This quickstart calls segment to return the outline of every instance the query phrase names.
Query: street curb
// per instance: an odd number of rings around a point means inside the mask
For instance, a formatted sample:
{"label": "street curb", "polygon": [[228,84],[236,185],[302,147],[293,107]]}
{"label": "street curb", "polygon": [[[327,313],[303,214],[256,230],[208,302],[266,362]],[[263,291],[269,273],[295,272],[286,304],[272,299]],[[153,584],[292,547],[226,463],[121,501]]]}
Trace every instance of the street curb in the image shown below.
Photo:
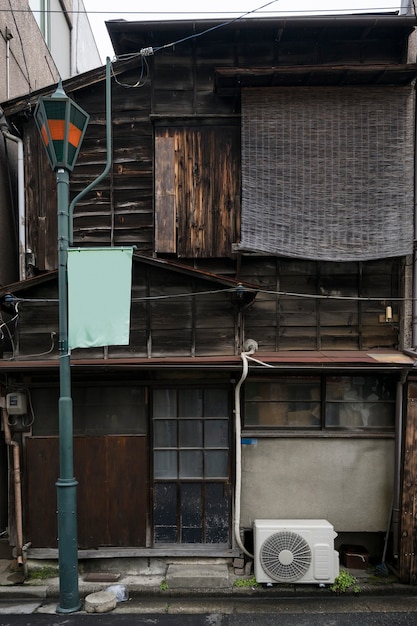
{"label": "street curb", "polygon": [[40,599],[44,599],[48,597],[48,585],[35,585],[37,586],[29,585],[25,585],[23,584],[14,586],[10,585],[4,586],[0,586],[0,600],[2,601],[10,599],[12,600],[21,599],[31,599],[35,598]]}
{"label": "street curb", "polygon": [[[348,591],[342,594],[338,595],[328,589],[290,589],[286,588],[254,589],[178,589],[161,591],[160,589],[146,587],[139,585],[125,585],[130,599],[158,598],[162,599],[207,598],[235,599],[242,598],[263,599],[312,599],[316,598],[324,601],[344,597],[349,597],[402,596],[417,597],[417,588],[404,585],[377,586],[361,590],[359,594]],[[0,600],[25,600],[32,599],[51,600],[59,598],[59,588],[55,585],[30,586],[21,585],[15,586],[0,587]],[[84,599],[92,593],[98,593],[106,590],[105,586],[88,588],[79,587],[79,596]]]}
{"label": "street curb", "polygon": [[[333,593],[329,587],[284,585],[265,588],[261,587],[240,588],[236,587],[214,588],[179,588],[162,590],[158,587],[151,587],[138,583],[126,583],[125,586],[130,599],[141,598],[177,599],[196,598],[218,598],[227,599],[250,598],[254,600],[259,599],[312,599],[316,598],[321,601],[330,601],[341,597],[410,596],[417,596],[417,586],[406,585],[393,583],[361,586],[361,592],[357,594],[350,590],[340,595]],[[59,584],[57,580],[43,585],[14,585],[0,586],[0,601],[24,599],[59,599]],[[79,594],[83,599],[90,594],[104,591],[108,588],[109,584],[86,584],[80,581]],[[122,579],[119,584],[124,584]]]}

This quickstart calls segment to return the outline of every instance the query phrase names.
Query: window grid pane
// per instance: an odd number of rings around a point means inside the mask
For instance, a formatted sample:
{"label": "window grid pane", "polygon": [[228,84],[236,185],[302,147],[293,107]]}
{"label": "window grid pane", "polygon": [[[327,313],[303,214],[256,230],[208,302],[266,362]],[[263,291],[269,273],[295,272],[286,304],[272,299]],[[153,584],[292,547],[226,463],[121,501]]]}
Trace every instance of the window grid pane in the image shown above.
{"label": "window grid pane", "polygon": [[[228,478],[229,421],[228,389],[154,389],[153,409],[154,475],[154,479],[200,479],[218,477]],[[207,449],[215,453],[211,455],[204,454]],[[176,419],[164,419],[167,415]]]}
{"label": "window grid pane", "polygon": [[[171,543],[190,544],[222,543],[230,546],[230,502],[229,467],[229,389],[184,389],[157,389],[153,403],[154,485],[154,531],[153,536],[155,544]],[[164,515],[158,513],[156,503],[164,498],[165,494],[169,497]]]}
{"label": "window grid pane", "polygon": [[245,388],[245,403],[244,424],[245,428],[310,429],[320,430],[325,428],[336,429],[375,431],[394,431],[396,386],[395,377],[383,374],[379,375],[368,375],[308,377],[285,377],[278,381],[247,381]]}

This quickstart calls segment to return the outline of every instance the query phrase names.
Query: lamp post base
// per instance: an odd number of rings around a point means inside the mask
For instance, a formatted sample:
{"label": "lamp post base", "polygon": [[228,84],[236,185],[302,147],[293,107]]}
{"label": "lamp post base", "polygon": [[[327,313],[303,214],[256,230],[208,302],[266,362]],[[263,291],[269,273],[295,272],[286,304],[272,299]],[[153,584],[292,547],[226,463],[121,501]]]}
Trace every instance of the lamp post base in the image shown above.
{"label": "lamp post base", "polygon": [[64,608],[59,605],[58,605],[56,609],[56,613],[63,614],[67,614],[77,612],[81,610],[82,604],[80,601],[76,606],[69,608]]}
{"label": "lamp post base", "polygon": [[76,505],[77,482],[74,478],[65,480],[60,477],[56,483],[57,489],[58,519],[58,542],[59,562],[60,596],[59,606],[57,611],[61,613],[71,613],[79,610],[81,605],[78,588],[78,559]]}

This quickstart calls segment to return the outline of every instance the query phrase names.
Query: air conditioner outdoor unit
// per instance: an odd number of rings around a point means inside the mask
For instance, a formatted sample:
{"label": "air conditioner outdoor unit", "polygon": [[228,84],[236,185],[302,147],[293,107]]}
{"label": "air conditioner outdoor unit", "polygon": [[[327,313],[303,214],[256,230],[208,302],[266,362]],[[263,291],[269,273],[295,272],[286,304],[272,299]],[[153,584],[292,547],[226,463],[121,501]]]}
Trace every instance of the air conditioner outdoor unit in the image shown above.
{"label": "air conditioner outdoor unit", "polygon": [[322,519],[286,520],[271,520],[259,519],[254,521],[254,571],[257,583],[289,583],[332,584],[339,573],[339,559],[338,554],[334,549],[334,540],[337,535],[332,525],[327,521]]}

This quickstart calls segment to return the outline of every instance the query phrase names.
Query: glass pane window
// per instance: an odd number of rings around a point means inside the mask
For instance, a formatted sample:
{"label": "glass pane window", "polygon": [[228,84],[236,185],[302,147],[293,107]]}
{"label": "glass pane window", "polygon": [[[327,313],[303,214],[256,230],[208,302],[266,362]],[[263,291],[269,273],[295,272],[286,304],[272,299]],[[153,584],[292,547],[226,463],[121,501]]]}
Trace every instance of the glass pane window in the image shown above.
{"label": "glass pane window", "polygon": [[395,381],[388,376],[380,375],[378,376],[340,376],[328,377],[326,381],[326,394],[325,425],[332,428],[369,429],[394,429],[395,399]]}
{"label": "glass pane window", "polygon": [[193,388],[186,388],[178,391],[178,409],[180,417],[202,417],[203,413],[203,392],[201,389]]}
{"label": "glass pane window", "polygon": [[194,447],[202,447],[203,443],[203,423],[199,420],[180,420],[178,425],[179,429],[179,446],[183,448]]}
{"label": "glass pane window", "polygon": [[[147,420],[145,394],[145,388],[127,385],[119,386],[102,386],[92,383],[86,385],[74,383],[72,388],[73,410],[73,427],[75,435],[86,436],[102,436],[115,434],[147,434]],[[34,436],[55,435],[59,434],[59,390],[58,386],[31,389],[31,397],[35,418],[33,426],[33,432]]]}
{"label": "glass pane window", "polygon": [[206,450],[204,454],[205,468],[205,477],[210,478],[224,478],[228,476],[228,455],[227,451],[210,450]]}
{"label": "glass pane window", "polygon": [[203,478],[203,458],[201,450],[182,450],[179,454],[179,461],[180,469],[179,474],[180,478]]}
{"label": "glass pane window", "polygon": [[169,450],[159,450],[154,452],[154,474],[155,478],[177,478],[178,474],[177,467],[177,456],[175,451]]}
{"label": "glass pane window", "polygon": [[206,420],[204,426],[204,431],[205,447],[207,448],[220,447],[228,447],[228,427],[229,425],[227,420],[222,420],[215,419],[211,420]]}
{"label": "glass pane window", "polygon": [[[225,386],[220,388],[208,387],[180,387],[176,389],[154,389],[153,401],[153,476],[155,492],[155,508],[165,493],[172,496],[172,490],[167,490],[168,485],[175,486],[177,497],[175,504],[172,499],[167,505],[166,515],[162,516],[155,509],[154,524],[154,540],[157,544],[174,542],[185,544],[202,543],[215,543],[230,544],[230,466],[229,449],[230,407],[229,388]],[[172,513],[175,506],[176,516]]]}
{"label": "glass pane window", "polygon": [[177,417],[177,395],[175,389],[155,389],[153,393],[153,417]]}
{"label": "glass pane window", "polygon": [[228,393],[227,389],[214,389],[210,388],[205,390],[204,393],[205,417],[225,417],[228,413]]}
{"label": "glass pane window", "polygon": [[276,381],[247,381],[245,388],[245,426],[304,427],[311,428],[320,428],[321,401],[321,383],[319,377],[287,377]]}
{"label": "glass pane window", "polygon": [[154,447],[177,447],[177,432],[176,421],[172,420],[156,420],[154,424]]}
{"label": "glass pane window", "polygon": [[314,429],[318,430],[329,429],[371,430],[390,431],[394,430],[396,387],[396,380],[394,376],[385,374],[362,374],[364,375],[312,376],[283,377],[273,380],[248,380],[245,385],[244,398],[244,427],[249,428]]}

